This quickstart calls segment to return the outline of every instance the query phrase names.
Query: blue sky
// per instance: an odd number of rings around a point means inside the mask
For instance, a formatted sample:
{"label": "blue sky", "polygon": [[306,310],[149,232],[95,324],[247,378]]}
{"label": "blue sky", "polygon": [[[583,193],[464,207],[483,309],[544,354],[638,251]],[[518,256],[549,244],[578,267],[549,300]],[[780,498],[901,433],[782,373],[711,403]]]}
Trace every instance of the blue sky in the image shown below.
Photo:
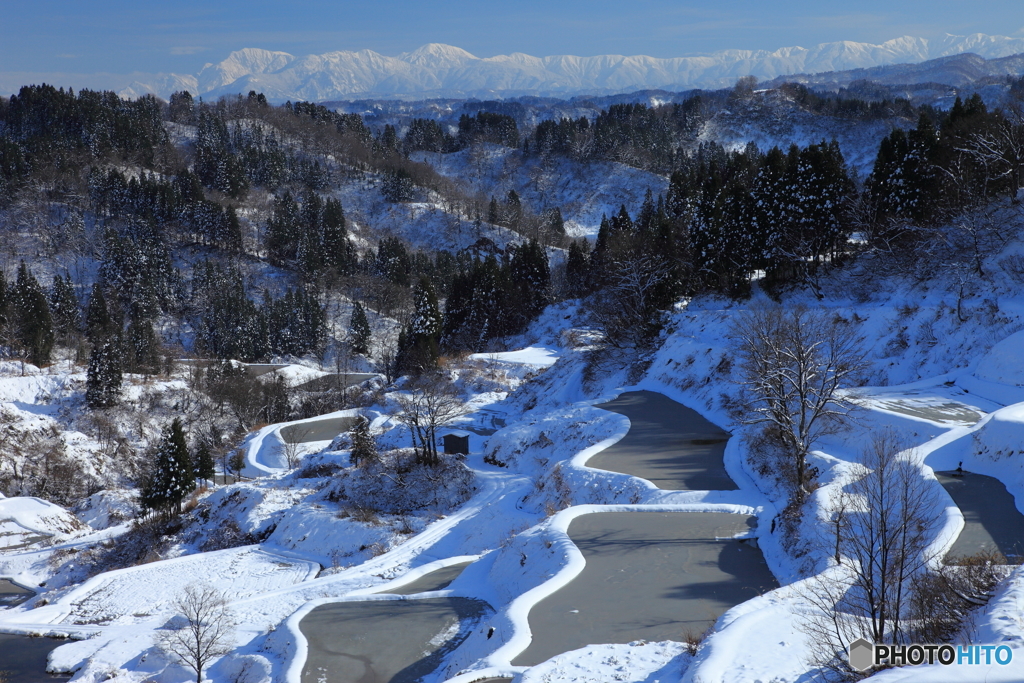
{"label": "blue sky", "polygon": [[645,54],[658,57],[682,56],[725,49],[768,49],[841,40],[879,42],[903,35],[930,37],[946,32],[1024,36],[1024,3],[1019,0],[948,1],[798,0],[783,3],[752,0],[673,2],[666,0],[530,0],[487,2],[463,0],[444,2],[397,0],[292,2],[256,0],[164,0],[158,3],[145,0],[3,0],[0,4],[0,72],[114,73],[157,72],[195,73],[207,62],[219,61],[235,48],[256,47],[286,51],[296,55],[368,48],[391,56],[432,41],[455,45],[481,56],[522,52],[540,56],[554,54]]}

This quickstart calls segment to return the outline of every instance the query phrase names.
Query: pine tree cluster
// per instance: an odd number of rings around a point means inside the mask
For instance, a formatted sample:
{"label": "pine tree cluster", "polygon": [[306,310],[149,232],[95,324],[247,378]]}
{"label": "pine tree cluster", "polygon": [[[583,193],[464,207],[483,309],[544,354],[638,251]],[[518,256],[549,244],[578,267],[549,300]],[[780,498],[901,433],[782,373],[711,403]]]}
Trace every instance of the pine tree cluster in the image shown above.
{"label": "pine tree cluster", "polygon": [[196,328],[196,346],[204,352],[217,358],[236,359],[251,362],[279,355],[301,355],[323,349],[327,338],[326,312],[314,293],[303,288],[287,289],[282,297],[274,299],[265,293],[260,303],[255,302],[246,287],[242,275],[235,269],[225,270],[207,261],[197,265],[192,282],[190,313]]}

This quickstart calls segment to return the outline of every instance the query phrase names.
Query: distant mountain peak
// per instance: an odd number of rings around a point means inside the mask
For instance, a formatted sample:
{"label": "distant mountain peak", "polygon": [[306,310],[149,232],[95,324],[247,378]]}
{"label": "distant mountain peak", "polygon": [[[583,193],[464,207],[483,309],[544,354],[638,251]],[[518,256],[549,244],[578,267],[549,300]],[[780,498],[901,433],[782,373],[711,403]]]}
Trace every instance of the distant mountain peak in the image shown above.
{"label": "distant mountain peak", "polygon": [[478,60],[478,58],[467,51],[457,47],[440,43],[429,43],[411,52],[400,54],[397,59],[415,65],[427,65],[434,66],[440,64],[461,64],[467,61]]}
{"label": "distant mountain peak", "polygon": [[990,59],[1024,52],[1024,39],[1004,36],[946,34],[933,40],[905,35],[879,44],[839,41],[810,47],[785,47],[773,51],[727,50],[705,55],[665,59],[646,56],[603,55],[588,57],[565,55],[537,57],[521,53],[480,58],[459,47],[432,42],[392,58],[370,50],[333,52],[297,58],[289,53],[250,47],[235,51],[219,63],[206,65],[196,76],[157,75],[148,83],[133,82],[126,95],[152,92],[166,98],[176,88],[187,86],[193,94],[209,97],[259,90],[273,101],[296,100],[320,101],[370,97],[488,97],[530,94],[560,96],[608,94],[648,89],[674,90],[727,87],[741,76],[752,75],[765,80],[791,75],[854,70],[903,63],[919,63],[935,58],[971,52]]}

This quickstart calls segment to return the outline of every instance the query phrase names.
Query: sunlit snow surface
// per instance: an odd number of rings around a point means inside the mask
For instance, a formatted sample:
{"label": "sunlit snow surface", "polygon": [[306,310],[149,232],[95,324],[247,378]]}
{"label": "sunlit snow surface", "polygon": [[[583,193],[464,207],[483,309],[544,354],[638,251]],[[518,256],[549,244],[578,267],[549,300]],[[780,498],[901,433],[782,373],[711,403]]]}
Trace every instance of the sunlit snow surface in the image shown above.
{"label": "sunlit snow surface", "polygon": [[495,361],[532,365],[540,367],[548,367],[554,364],[559,358],[559,352],[555,349],[542,346],[532,346],[522,349],[509,352],[483,353],[472,354],[470,357],[476,360]]}

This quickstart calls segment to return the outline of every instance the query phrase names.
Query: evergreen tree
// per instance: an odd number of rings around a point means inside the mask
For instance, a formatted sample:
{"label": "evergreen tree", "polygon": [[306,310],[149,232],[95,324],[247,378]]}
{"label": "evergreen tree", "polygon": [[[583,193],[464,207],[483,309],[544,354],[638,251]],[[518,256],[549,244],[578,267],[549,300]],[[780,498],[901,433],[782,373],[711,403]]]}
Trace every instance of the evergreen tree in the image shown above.
{"label": "evergreen tree", "polygon": [[117,404],[120,399],[122,380],[121,352],[115,340],[108,340],[94,347],[90,356],[87,373],[86,392],[85,396],[87,405],[92,408],[106,408]]}
{"label": "evergreen tree", "polygon": [[[897,128],[880,143],[873,169],[866,182],[876,213],[876,220],[882,223],[889,221],[912,221],[918,223],[925,222],[938,213],[941,185],[936,164],[941,153],[938,134],[929,118],[921,115],[916,129],[907,132]],[[882,228],[880,235],[886,239],[892,235],[892,231]]]}
{"label": "evergreen tree", "polygon": [[205,481],[212,481],[216,475],[215,462],[209,446],[206,441],[202,441],[197,447],[192,459],[195,469],[195,476],[198,480]]}
{"label": "evergreen tree", "polygon": [[402,242],[396,237],[385,237],[380,240],[374,262],[374,271],[378,276],[403,287],[408,287],[410,283],[410,274],[412,269],[410,257],[408,251]]}
{"label": "evergreen tree", "polygon": [[194,113],[194,103],[192,95],[186,90],[172,93],[169,102],[169,116],[170,120],[180,123],[189,124],[193,123]]}
{"label": "evergreen tree", "polygon": [[80,334],[81,319],[79,305],[70,276],[67,272],[63,277],[55,275],[50,294],[50,305],[55,337],[66,345],[70,345],[75,338]]}
{"label": "evergreen tree", "polygon": [[235,252],[241,252],[243,248],[242,231],[240,222],[238,218],[237,211],[233,205],[229,205],[225,210],[223,224],[223,231],[218,240],[223,248]]}
{"label": "evergreen tree", "polygon": [[365,311],[361,303],[357,302],[354,305],[351,317],[349,329],[349,336],[352,352],[357,354],[368,355],[370,350],[371,330]]}
{"label": "evergreen tree", "polygon": [[99,283],[95,283],[92,288],[86,314],[86,336],[92,344],[98,344],[109,337],[115,331],[102,288]]}
{"label": "evergreen tree", "polygon": [[369,421],[365,416],[359,415],[356,419],[355,423],[351,430],[352,436],[352,446],[350,458],[352,464],[357,466],[367,463],[375,462],[378,458],[378,454],[375,441],[370,432],[370,425]]}
{"label": "evergreen tree", "polygon": [[519,195],[514,189],[510,189],[506,196],[505,203],[505,219],[504,223],[513,230],[518,230],[523,214],[523,209]]}
{"label": "evergreen tree", "polygon": [[177,417],[165,431],[156,450],[156,463],[153,471],[144,485],[140,495],[140,501],[144,508],[162,511],[166,513],[175,512],[180,513],[182,501],[195,487],[195,474],[181,420]]}
{"label": "evergreen tree", "polygon": [[538,316],[549,302],[550,275],[547,257],[543,249],[535,239],[531,239],[528,243],[517,248],[509,265],[509,283],[511,290],[506,297],[510,314],[514,319],[512,326],[508,333],[516,333]]}
{"label": "evergreen tree", "polygon": [[300,222],[299,207],[289,191],[285,191],[275,202],[272,217],[268,224],[266,234],[266,246],[272,257],[279,261],[289,260],[295,258],[297,251],[300,228]]}
{"label": "evergreen tree", "polygon": [[496,198],[492,196],[489,203],[487,222],[493,225],[501,224],[501,219]]}
{"label": "evergreen tree", "polygon": [[36,365],[42,365],[49,362],[54,340],[53,328],[49,305],[46,297],[38,282],[29,270],[23,260],[19,266],[16,282],[11,293],[11,302],[16,323],[16,330],[20,346],[24,349],[30,362]]}
{"label": "evergreen tree", "polygon": [[157,373],[160,367],[159,342],[152,325],[149,321],[139,318],[134,318],[130,323],[125,334],[125,354],[129,372],[149,375]]}
{"label": "evergreen tree", "polygon": [[244,194],[248,188],[248,179],[239,158],[231,149],[231,139],[226,124],[222,118],[207,108],[201,110],[195,143],[195,172],[204,185],[221,191],[236,198]]}
{"label": "evergreen tree", "polygon": [[419,374],[424,371],[436,367],[439,354],[439,343],[442,327],[442,319],[435,291],[429,279],[422,274],[413,295],[415,313],[400,342],[396,362],[400,373]]}
{"label": "evergreen tree", "polygon": [[322,246],[324,265],[329,268],[334,268],[342,276],[353,275],[357,264],[357,253],[348,238],[345,215],[340,200],[329,198],[325,201],[322,217]]}
{"label": "evergreen tree", "polygon": [[[548,229],[553,235],[560,236],[566,235],[564,221],[560,208],[556,207],[550,212],[547,224]],[[651,193],[649,189],[647,193]]]}
{"label": "evergreen tree", "polygon": [[10,317],[9,295],[6,277],[2,269],[0,269],[0,345],[5,345],[8,341]]}
{"label": "evergreen tree", "polygon": [[381,193],[385,200],[394,203],[398,203],[411,201],[415,195],[415,185],[412,177],[409,172],[404,169],[401,168],[397,169],[389,169],[383,173],[381,185]]}
{"label": "evergreen tree", "polygon": [[481,351],[489,340],[503,335],[506,329],[508,313],[506,309],[509,288],[505,286],[508,279],[504,270],[492,254],[485,259],[474,263],[470,273],[455,279],[447,301],[442,325],[444,345],[447,349]]}
{"label": "evergreen tree", "polygon": [[585,295],[589,288],[589,276],[588,249],[585,245],[581,246],[579,242],[573,241],[570,245],[566,261],[566,293],[571,297],[580,297]]}

